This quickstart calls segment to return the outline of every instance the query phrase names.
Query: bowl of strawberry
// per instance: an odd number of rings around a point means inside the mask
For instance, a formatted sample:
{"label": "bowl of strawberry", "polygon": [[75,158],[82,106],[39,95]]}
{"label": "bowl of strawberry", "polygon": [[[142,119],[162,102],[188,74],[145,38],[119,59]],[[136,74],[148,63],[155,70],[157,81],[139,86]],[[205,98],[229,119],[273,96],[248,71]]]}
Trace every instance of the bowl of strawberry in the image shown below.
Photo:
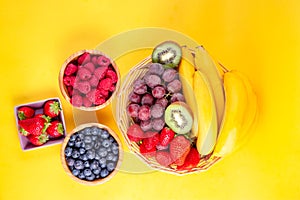
{"label": "bowl of strawberry", "polygon": [[60,89],[65,99],[74,107],[83,110],[88,111],[92,111],[101,109],[108,105],[112,100],[119,87],[120,77],[119,71],[116,65],[113,60],[103,53],[97,50],[82,50],[75,53],[68,58],[66,60],[63,64],[59,76],[59,83]]}
{"label": "bowl of strawberry", "polygon": [[14,110],[15,116],[21,148],[25,151],[30,150],[61,143],[65,137],[66,130],[63,111],[61,105],[59,98],[50,98],[44,100],[23,104],[16,106]]}
{"label": "bowl of strawberry", "polygon": [[104,183],[111,179],[117,172],[121,164],[123,156],[122,147],[120,140],[115,132],[107,126],[97,123],[86,123],[78,126],[69,133],[64,140],[61,150],[61,159],[64,170],[72,179],[79,183],[86,185],[96,185]]}

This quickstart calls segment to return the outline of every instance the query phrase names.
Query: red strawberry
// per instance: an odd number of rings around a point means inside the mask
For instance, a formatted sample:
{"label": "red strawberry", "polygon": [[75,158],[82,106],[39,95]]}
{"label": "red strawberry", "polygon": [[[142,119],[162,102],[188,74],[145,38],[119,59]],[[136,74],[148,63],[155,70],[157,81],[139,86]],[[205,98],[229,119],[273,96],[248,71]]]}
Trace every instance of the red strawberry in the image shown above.
{"label": "red strawberry", "polygon": [[48,140],[49,139],[47,134],[43,133],[39,135],[30,135],[27,137],[28,139],[33,145],[40,146],[47,142]]}
{"label": "red strawberry", "polygon": [[138,142],[144,137],[144,133],[138,124],[132,124],[127,130],[127,135],[130,141],[134,142]]}
{"label": "red strawberry", "polygon": [[160,135],[160,144],[163,146],[167,146],[171,141],[174,137],[175,133],[173,130],[167,127],[164,127],[161,132]]}
{"label": "red strawberry", "polygon": [[149,151],[155,149],[156,151],[156,146],[158,145],[159,141],[159,136],[158,132],[146,132],[145,135],[146,138],[143,139],[143,143],[147,151],[148,149]]}
{"label": "red strawberry", "polygon": [[145,143],[143,142],[140,146],[140,152],[143,156],[148,157],[154,157],[156,152],[156,148],[154,147],[151,149],[147,149]]}
{"label": "red strawberry", "polygon": [[52,122],[51,122],[49,126],[46,131],[48,135],[52,137],[53,138],[57,138],[63,135],[64,134],[64,130],[63,126],[61,122],[57,120],[56,120]]}
{"label": "red strawberry", "polygon": [[60,104],[58,101],[54,100],[49,100],[44,104],[43,111],[44,109],[44,114],[52,118],[57,117],[60,113],[61,109]]}
{"label": "red strawberry", "polygon": [[45,123],[49,123],[51,119],[50,117],[43,114],[38,114],[33,117],[35,118],[41,118],[44,122]]}
{"label": "red strawberry", "polygon": [[157,151],[155,157],[157,162],[161,165],[166,167],[167,166],[171,164],[172,163],[172,159],[170,153],[167,151]]}
{"label": "red strawberry", "polygon": [[186,157],[188,154],[190,150],[191,146],[190,141],[183,136],[184,135],[180,135],[176,137],[170,142],[170,151],[171,157],[175,164],[179,166],[183,165]]}
{"label": "red strawberry", "polygon": [[17,112],[18,117],[21,121],[22,120],[33,117],[33,116],[35,112],[36,111],[32,108],[27,106],[22,106],[24,107],[20,107]]}
{"label": "red strawberry", "polygon": [[78,69],[78,67],[72,63],[69,63],[66,67],[64,73],[65,75],[69,76],[76,73]]}
{"label": "red strawberry", "polygon": [[20,130],[21,134],[25,136],[32,135],[38,135],[42,134],[45,130],[44,128],[45,128],[44,120],[40,118],[36,117],[38,118],[31,118],[19,121]]}
{"label": "red strawberry", "polygon": [[89,62],[91,58],[90,54],[87,52],[84,53],[78,57],[77,61],[79,65],[80,63],[80,65],[88,62]]}
{"label": "red strawberry", "polygon": [[196,148],[193,147],[188,154],[183,165],[178,167],[178,170],[188,170],[193,168],[196,167],[200,160],[200,155]]}

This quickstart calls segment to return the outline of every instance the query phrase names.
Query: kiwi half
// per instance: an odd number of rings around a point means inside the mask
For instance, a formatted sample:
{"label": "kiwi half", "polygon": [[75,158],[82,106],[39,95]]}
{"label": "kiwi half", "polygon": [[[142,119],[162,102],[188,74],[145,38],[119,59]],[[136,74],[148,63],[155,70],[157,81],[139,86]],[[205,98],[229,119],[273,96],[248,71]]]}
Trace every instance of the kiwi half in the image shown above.
{"label": "kiwi half", "polygon": [[159,63],[168,67],[174,68],[178,66],[181,60],[182,55],[182,51],[180,46],[175,42],[171,41],[166,41],[160,44],[155,47],[152,53],[152,62],[157,63]]}
{"label": "kiwi half", "polygon": [[165,121],[165,123],[175,132],[179,134],[185,134],[189,132],[192,128],[193,124],[193,117],[192,112],[188,106],[188,105],[183,102],[174,102],[167,107],[165,111],[165,117],[164,115]]}

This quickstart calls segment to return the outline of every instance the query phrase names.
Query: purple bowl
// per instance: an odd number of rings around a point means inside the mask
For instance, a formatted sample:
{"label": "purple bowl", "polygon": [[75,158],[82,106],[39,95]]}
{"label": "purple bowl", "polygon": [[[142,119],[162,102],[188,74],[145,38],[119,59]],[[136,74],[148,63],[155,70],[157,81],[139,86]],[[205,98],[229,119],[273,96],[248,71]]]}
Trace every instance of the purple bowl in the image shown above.
{"label": "purple bowl", "polygon": [[58,117],[58,118],[62,123],[64,130],[64,134],[60,137],[56,139],[55,138],[51,138],[44,144],[40,146],[36,146],[30,143],[30,142],[25,135],[24,137],[19,131],[19,127],[18,122],[19,121],[17,112],[20,107],[24,106],[28,106],[34,109],[35,109],[35,115],[38,114],[43,114],[43,104],[49,100],[54,100],[58,101],[61,107],[62,108],[62,105],[60,99],[56,97],[52,97],[54,98],[50,98],[34,102],[23,104],[19,105],[14,107],[14,112],[17,128],[20,144],[23,151],[25,151],[37,149],[46,147],[61,143],[62,143],[66,135],[66,129],[63,111],[62,109],[61,111]]}

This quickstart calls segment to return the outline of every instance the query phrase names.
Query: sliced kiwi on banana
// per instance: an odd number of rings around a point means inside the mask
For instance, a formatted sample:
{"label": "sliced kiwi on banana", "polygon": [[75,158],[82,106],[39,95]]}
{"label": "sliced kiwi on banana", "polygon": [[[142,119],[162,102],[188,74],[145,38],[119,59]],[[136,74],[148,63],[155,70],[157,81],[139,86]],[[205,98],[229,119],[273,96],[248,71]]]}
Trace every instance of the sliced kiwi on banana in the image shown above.
{"label": "sliced kiwi on banana", "polygon": [[166,108],[164,117],[165,121],[166,124],[176,133],[181,134],[185,134],[190,132],[193,126],[193,116],[192,112],[187,104],[183,102],[175,102],[171,104]]}
{"label": "sliced kiwi on banana", "polygon": [[178,66],[181,60],[182,55],[182,51],[181,48],[176,42],[172,41],[166,41],[160,44],[155,47],[152,53],[152,62],[157,63],[159,63],[167,67],[169,67],[174,68]]}

